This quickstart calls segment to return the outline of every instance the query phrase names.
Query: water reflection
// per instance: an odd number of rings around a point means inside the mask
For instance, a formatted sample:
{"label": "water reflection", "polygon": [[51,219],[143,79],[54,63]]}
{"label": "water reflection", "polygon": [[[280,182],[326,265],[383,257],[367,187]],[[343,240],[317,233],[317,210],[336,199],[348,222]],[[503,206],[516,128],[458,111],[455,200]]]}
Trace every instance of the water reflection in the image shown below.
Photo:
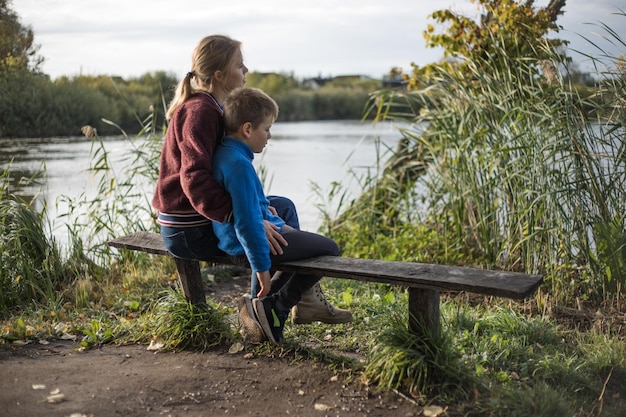
{"label": "water reflection", "polygon": [[[7,192],[12,195],[16,196],[23,203],[32,205],[36,210],[40,211],[43,209],[45,202],[40,192],[45,185],[45,172],[43,165],[36,169],[31,169],[23,167],[18,167],[11,165],[8,171],[8,175],[6,179],[8,186]],[[3,172],[9,165],[3,167]]]}
{"label": "water reflection", "polygon": [[[271,131],[273,135],[264,153],[255,157],[255,166],[263,168],[267,175],[266,192],[274,194],[284,195],[292,199],[298,208],[303,229],[316,230],[321,221],[316,199],[312,192],[311,182],[318,184],[322,190],[327,190],[332,182],[342,182],[355,171],[369,169],[387,147],[395,147],[399,134],[395,126],[389,123],[372,124],[356,122],[332,121],[318,122],[276,123]],[[95,197],[96,180],[88,171],[91,160],[91,141],[83,137],[35,139],[0,139],[0,168],[4,169],[11,163],[11,188],[13,193],[25,199],[35,199],[37,208],[42,209],[46,203],[48,216],[53,223],[66,209],[62,200],[64,196],[75,198],[81,195]],[[109,158],[113,164],[120,163],[132,152],[133,143],[121,137],[102,137]],[[26,184],[20,179],[38,177],[41,182]],[[53,229],[64,229],[62,224],[53,225]],[[152,198],[146,195],[148,201]]]}

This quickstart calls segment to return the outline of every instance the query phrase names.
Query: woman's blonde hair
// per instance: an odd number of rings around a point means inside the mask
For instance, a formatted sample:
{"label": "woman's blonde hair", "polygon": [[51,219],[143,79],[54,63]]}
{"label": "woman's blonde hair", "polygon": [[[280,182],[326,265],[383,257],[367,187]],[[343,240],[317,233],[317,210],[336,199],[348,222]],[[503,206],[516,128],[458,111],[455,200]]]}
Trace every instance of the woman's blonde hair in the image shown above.
{"label": "woman's blonde hair", "polygon": [[227,74],[230,65],[237,53],[241,48],[241,42],[235,40],[223,35],[211,35],[202,39],[195,48],[192,55],[192,64],[191,69],[179,83],[176,88],[175,94],[167,110],[166,117],[170,120],[175,111],[179,107],[190,97],[199,91],[208,89],[211,85],[213,76],[217,71],[221,71]]}

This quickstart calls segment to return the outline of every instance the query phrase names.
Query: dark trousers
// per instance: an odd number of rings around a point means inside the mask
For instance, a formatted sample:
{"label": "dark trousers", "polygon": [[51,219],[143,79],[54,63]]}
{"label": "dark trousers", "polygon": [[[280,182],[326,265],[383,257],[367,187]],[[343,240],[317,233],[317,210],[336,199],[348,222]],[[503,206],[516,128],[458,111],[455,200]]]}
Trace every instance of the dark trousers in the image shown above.
{"label": "dark trousers", "polygon": [[[320,256],[339,256],[340,250],[334,241],[326,237],[313,233],[291,229],[281,233],[288,243],[283,249],[283,255],[271,256],[273,270],[277,270],[272,279],[270,292],[268,296],[276,298],[278,313],[288,314],[290,309],[300,301],[304,293],[312,287],[320,280],[321,276],[308,274],[280,271],[280,262],[297,260]],[[254,282],[259,283],[255,276]]]}
{"label": "dark trousers", "polygon": [[[271,255],[273,274],[270,291],[267,297],[275,297],[278,301],[276,305],[279,312],[286,316],[291,308],[301,300],[303,294],[320,280],[320,276],[305,274],[299,274],[277,270],[280,262],[297,260],[326,255],[331,256],[339,256],[340,250],[334,241],[326,237],[314,233],[299,231],[299,220],[295,206],[292,201],[284,197],[268,196],[271,206],[275,208],[279,217],[295,230],[285,230],[282,234],[289,246],[283,247],[283,255]],[[251,278],[251,296],[255,298],[261,288],[254,272]]]}
{"label": "dark trousers", "polygon": [[[295,205],[291,200],[285,197],[269,195],[268,198],[270,205],[276,210],[277,214],[286,224],[295,229],[300,230],[299,219]],[[278,273],[278,274],[273,271],[273,283],[269,295],[271,295],[277,291],[289,278],[288,274]],[[255,273],[253,271],[251,278],[251,297],[254,299],[260,290],[260,283],[259,283]]]}

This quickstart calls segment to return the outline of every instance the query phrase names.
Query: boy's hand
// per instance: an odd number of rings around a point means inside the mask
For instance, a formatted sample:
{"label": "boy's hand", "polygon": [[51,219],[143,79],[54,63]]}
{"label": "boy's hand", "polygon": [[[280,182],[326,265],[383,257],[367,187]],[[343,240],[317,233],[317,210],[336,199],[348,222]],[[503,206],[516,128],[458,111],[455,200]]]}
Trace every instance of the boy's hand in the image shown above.
{"label": "boy's hand", "polygon": [[261,288],[257,295],[260,298],[265,296],[269,293],[271,285],[271,279],[270,272],[268,269],[267,271],[259,272],[256,273]]}
{"label": "boy's hand", "polygon": [[278,227],[267,220],[263,220],[265,231],[266,237],[270,247],[270,251],[272,255],[282,255],[283,253],[282,246],[287,246],[288,244],[284,237],[280,233]]}

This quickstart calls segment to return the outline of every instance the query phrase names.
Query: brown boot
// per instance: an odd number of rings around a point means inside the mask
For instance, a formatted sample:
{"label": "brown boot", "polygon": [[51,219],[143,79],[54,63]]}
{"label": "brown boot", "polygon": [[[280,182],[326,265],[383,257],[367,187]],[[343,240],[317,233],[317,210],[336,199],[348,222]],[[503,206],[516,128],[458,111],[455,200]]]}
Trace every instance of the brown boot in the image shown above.
{"label": "brown boot", "polygon": [[318,281],[318,283],[306,292],[300,302],[292,308],[292,320],[294,324],[307,324],[316,321],[332,324],[348,323],[352,321],[352,313],[347,310],[335,307],[326,299]]}

